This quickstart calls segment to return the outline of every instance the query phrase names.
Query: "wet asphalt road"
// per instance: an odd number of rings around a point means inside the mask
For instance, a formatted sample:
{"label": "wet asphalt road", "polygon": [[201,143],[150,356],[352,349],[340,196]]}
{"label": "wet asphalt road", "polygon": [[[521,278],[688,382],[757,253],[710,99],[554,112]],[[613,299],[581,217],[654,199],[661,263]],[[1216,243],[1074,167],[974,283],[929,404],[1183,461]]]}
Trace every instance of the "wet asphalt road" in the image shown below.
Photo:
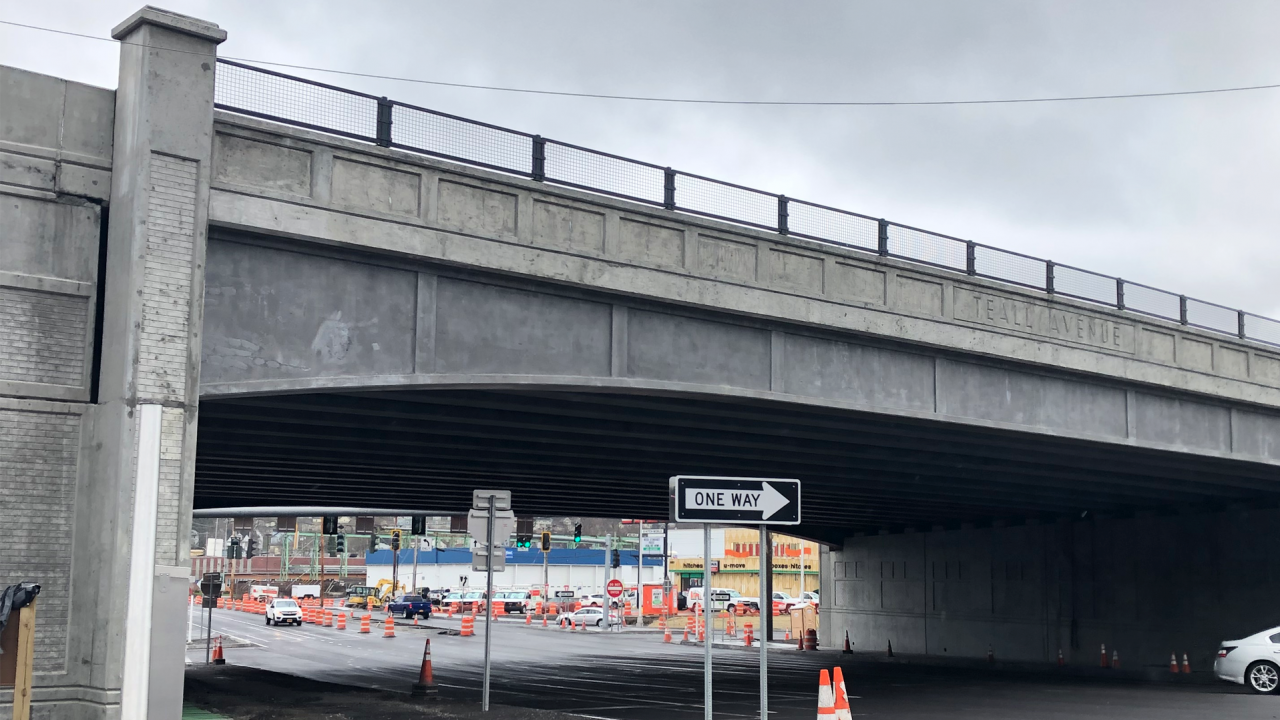
{"label": "wet asphalt road", "polygon": [[[840,655],[834,652],[803,653],[782,649],[770,652],[770,717],[777,720],[809,720],[815,716],[818,669],[840,664],[845,672],[854,717],[904,719],[944,718],[955,720],[1046,718],[1065,720],[1108,718],[1139,719],[1280,718],[1280,698],[1253,695],[1234,685],[1175,685],[1124,683],[1040,675],[1017,675],[980,668],[932,667],[879,661],[869,657]],[[524,626],[520,619],[505,619],[494,628],[491,702],[515,706],[562,711],[590,718],[696,720],[703,717],[702,648],[662,644],[660,635],[648,633],[583,633]],[[259,616],[215,611],[214,630],[254,644],[226,650],[227,663],[278,671],[330,682],[404,691],[415,681],[426,637],[431,639],[435,675],[444,697],[479,700],[483,662],[483,620],[477,621],[478,636],[466,638],[399,626],[396,638],[384,639],[379,622],[371,635],[358,634],[354,622],[344,631],[315,627],[266,627]],[[758,652],[716,648],[714,676],[715,719],[759,718]],[[459,621],[437,618],[431,624],[456,628]],[[203,649],[189,653],[189,661],[203,663]]]}

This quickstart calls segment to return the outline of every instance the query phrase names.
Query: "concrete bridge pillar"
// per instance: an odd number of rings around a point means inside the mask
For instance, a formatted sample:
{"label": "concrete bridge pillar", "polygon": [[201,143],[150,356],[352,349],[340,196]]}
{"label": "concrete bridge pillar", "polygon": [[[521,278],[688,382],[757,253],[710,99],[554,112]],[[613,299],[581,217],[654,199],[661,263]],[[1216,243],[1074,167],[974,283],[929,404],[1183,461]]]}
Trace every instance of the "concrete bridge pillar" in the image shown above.
{"label": "concrete bridge pillar", "polygon": [[106,265],[101,372],[93,435],[95,534],[100,540],[98,626],[103,631],[102,652],[95,654],[96,680],[105,688],[120,687],[121,718],[177,719],[181,714],[190,527],[195,457],[206,234],[210,173],[216,47],[227,35],[213,24],[146,6],[115,28],[112,36],[121,41]]}

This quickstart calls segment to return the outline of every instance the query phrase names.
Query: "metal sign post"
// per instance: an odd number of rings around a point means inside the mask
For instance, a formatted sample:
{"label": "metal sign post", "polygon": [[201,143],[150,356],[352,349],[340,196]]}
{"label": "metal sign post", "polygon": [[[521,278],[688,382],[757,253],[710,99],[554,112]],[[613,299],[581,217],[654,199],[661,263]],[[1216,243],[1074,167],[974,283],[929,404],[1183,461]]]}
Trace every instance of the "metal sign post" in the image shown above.
{"label": "metal sign post", "polygon": [[703,586],[702,601],[700,608],[703,622],[704,644],[704,720],[713,720],[713,693],[712,689],[713,675],[712,665],[713,627],[708,621],[710,617],[708,610],[711,601],[710,524],[704,524]]}
{"label": "metal sign post", "polygon": [[[670,520],[676,522],[700,522],[704,524],[704,571],[702,611],[705,620],[711,599],[710,523],[748,523],[760,526],[760,606],[762,629],[772,610],[772,599],[769,595],[765,553],[769,552],[768,527],[774,525],[797,525],[801,523],[801,495],[800,480],[792,479],[693,476],[675,476],[670,478]],[[762,632],[760,651],[760,719],[768,720],[767,644],[771,633]],[[709,624],[706,628],[704,714],[706,720],[712,719],[712,635]]]}
{"label": "metal sign post", "polygon": [[768,720],[768,688],[767,649],[772,633],[772,627],[769,628],[770,632],[764,632],[764,613],[772,613],[772,598],[768,594],[769,583],[766,574],[764,559],[764,554],[769,544],[767,525],[760,525],[759,530],[760,539],[759,592],[761,615],[761,626],[759,670],[760,680],[760,714],[761,720]]}
{"label": "metal sign post", "polygon": [[485,539],[483,552],[478,548],[473,548],[472,567],[474,571],[484,570],[486,574],[485,615],[484,670],[482,693],[482,710],[488,712],[490,692],[493,588],[493,571],[505,570],[505,545],[515,527],[515,518],[511,506],[511,491],[483,490],[474,490],[472,510],[468,516],[468,530],[474,541],[477,535],[483,535]]}
{"label": "metal sign post", "polygon": [[489,709],[490,676],[491,668],[491,631],[493,587],[493,552],[494,548],[493,531],[496,518],[495,500],[491,495],[488,499],[488,518],[486,538],[486,546],[487,560],[486,564],[485,625],[485,644],[482,710],[486,713]]}

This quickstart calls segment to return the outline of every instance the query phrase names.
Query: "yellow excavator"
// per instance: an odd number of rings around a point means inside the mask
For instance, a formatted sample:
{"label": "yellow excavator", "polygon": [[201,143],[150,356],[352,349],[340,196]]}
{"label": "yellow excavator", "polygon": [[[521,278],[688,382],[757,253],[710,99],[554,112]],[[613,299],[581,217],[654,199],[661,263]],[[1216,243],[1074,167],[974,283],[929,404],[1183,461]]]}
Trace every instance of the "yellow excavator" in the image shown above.
{"label": "yellow excavator", "polygon": [[403,583],[397,583],[394,588],[390,579],[382,579],[374,586],[354,586],[347,588],[345,606],[356,608],[377,609],[394,596],[396,592],[405,592],[406,588]]}

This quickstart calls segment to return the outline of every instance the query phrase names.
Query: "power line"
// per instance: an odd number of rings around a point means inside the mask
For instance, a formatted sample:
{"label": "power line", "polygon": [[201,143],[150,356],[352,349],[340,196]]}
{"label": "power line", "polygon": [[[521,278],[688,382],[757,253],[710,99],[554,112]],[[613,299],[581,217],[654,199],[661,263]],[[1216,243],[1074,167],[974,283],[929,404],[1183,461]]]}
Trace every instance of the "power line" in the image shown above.
{"label": "power line", "polygon": [[[1248,86],[1176,91],[1068,96],[995,99],[908,101],[798,101],[679,98],[578,92],[473,84],[385,75],[237,57],[224,56],[224,59],[255,64],[347,76],[444,87],[563,97],[661,103],[754,106],[865,107],[889,107],[1018,104],[1158,98],[1245,92],[1280,88],[1280,83]],[[129,43],[108,38],[32,25],[0,20],[0,24],[74,37],[142,47],[153,47],[138,43]],[[167,48],[156,49],[213,57],[217,55]]]}

